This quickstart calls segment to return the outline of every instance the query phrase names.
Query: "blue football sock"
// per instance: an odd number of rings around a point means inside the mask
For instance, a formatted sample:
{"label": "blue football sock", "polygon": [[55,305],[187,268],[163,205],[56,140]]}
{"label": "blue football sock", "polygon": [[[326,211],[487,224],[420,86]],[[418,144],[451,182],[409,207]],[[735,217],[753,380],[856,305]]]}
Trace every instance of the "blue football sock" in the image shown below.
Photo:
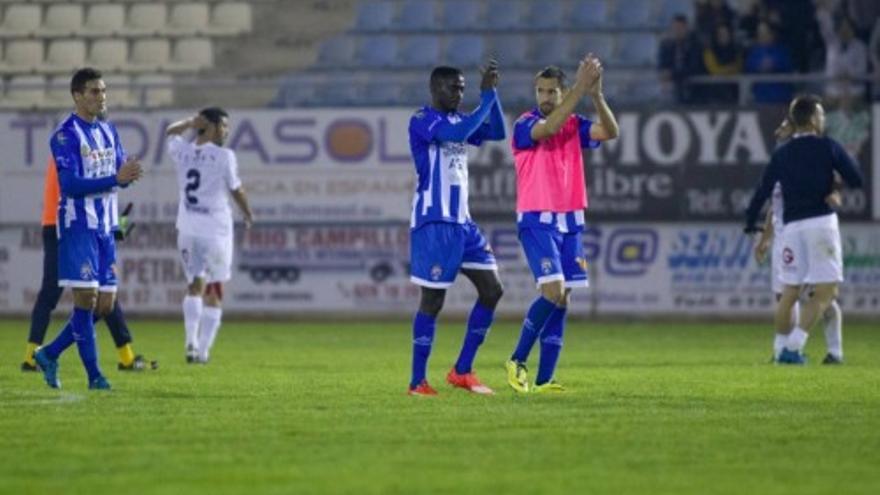
{"label": "blue football sock", "polygon": [[102,375],[102,374],[97,362],[97,351],[95,330],[92,311],[79,308],[74,308],[73,316],[71,320],[73,325],[73,335],[76,342],[82,363],[87,373],[89,382]]}
{"label": "blue football sock", "polygon": [[431,352],[436,325],[436,318],[417,311],[413,324],[413,350],[411,387],[417,387],[426,377],[426,372],[427,362]]}
{"label": "blue football sock", "polygon": [[548,382],[552,379],[556,367],[563,343],[564,328],[566,313],[566,308],[562,307],[556,309],[547,320],[544,328],[541,333],[540,363],[536,380],[536,385],[540,385]]}
{"label": "blue football sock", "polygon": [[524,364],[527,360],[530,352],[542,328],[550,315],[556,307],[553,303],[541,296],[539,296],[532,304],[528,311],[524,321],[519,341],[511,359]]}
{"label": "blue football sock", "polygon": [[462,374],[471,372],[474,360],[478,349],[485,339],[494,318],[494,311],[476,302],[470,314],[463,344],[460,354],[455,366],[456,372]]}
{"label": "blue football sock", "polygon": [[73,328],[72,318],[70,319],[56,338],[51,343],[44,347],[44,350],[47,356],[52,359],[56,359],[69,347],[74,343]]}

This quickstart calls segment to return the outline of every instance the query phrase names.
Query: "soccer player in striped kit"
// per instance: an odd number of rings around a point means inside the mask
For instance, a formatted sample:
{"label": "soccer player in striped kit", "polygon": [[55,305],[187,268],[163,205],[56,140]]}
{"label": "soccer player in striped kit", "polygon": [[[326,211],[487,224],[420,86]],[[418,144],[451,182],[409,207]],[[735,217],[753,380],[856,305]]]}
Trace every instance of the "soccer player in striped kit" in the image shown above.
{"label": "soccer player in striped kit", "polygon": [[[588,286],[587,264],[583,252],[582,234],[585,225],[584,210],[587,206],[586,186],[582,148],[596,149],[602,141],[617,138],[619,131],[618,124],[602,93],[602,67],[599,59],[590,54],[580,61],[573,86],[568,89],[564,72],[559,67],[549,66],[535,76],[535,92],[537,107],[519,117],[515,124],[512,144],[517,174],[517,215],[519,238],[540,293],[526,313],[519,341],[510,359],[506,363],[508,383],[516,392],[560,392],[565,390],[553,377],[563,343],[564,326],[571,289]],[[533,386],[528,382],[526,363],[531,349],[540,338],[540,366]],[[598,116],[598,123],[574,112],[579,102],[586,96],[590,97]]]}
{"label": "soccer player in striped kit", "polygon": [[82,68],[72,76],[70,88],[76,110],[59,125],[50,138],[51,151],[56,164],[61,192],[58,213],[58,250],[59,286],[73,288],[74,310],[70,320],[53,342],[37,351],[34,356],[49,387],[60,388],[61,384],[57,375],[59,355],[75,342],[87,374],[89,389],[111,389],[98,365],[93,312],[103,315],[110,314],[114,305],[116,286],[116,256],[113,230],[118,227],[117,188],[126,186],[143,176],[140,161],[126,156],[114,124],[98,119],[106,110],[106,86],[99,71],[92,68]]}
{"label": "soccer player in striped kit", "polygon": [[447,382],[456,387],[480,394],[493,394],[492,390],[481,383],[472,369],[473,361],[493,321],[495,308],[503,293],[502,285],[498,277],[496,261],[488,242],[470,216],[468,208],[468,178],[467,145],[479,146],[485,140],[505,140],[503,113],[497,96],[498,72],[497,63],[492,59],[482,72],[480,105],[467,115],[458,111],[464,92],[465,80],[460,69],[444,66],[436,67],[429,76],[432,104],[417,110],[411,119],[409,129],[410,146],[417,177],[411,221],[411,281],[421,287],[421,301],[413,323],[413,358],[409,395],[436,395],[436,390],[428,384],[426,369],[434,338],[437,316],[442,307],[446,292],[460,271],[475,285],[479,296],[469,316],[463,346],[457,361],[447,375]]}

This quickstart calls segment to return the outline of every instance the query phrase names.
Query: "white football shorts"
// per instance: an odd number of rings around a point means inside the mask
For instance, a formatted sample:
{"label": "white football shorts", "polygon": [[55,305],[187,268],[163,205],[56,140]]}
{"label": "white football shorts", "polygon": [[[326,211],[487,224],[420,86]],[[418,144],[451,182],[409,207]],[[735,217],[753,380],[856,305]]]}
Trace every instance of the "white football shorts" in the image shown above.
{"label": "white football shorts", "polygon": [[843,266],[841,240],[837,214],[828,215],[790,222],[785,225],[783,232],[782,251],[780,257],[782,264],[782,280],[785,285],[797,285],[843,282]]}
{"label": "white football shorts", "polygon": [[231,278],[231,269],[233,245],[232,236],[204,237],[178,233],[178,247],[188,283],[192,283],[195,278],[202,278],[206,283],[225,282]]}

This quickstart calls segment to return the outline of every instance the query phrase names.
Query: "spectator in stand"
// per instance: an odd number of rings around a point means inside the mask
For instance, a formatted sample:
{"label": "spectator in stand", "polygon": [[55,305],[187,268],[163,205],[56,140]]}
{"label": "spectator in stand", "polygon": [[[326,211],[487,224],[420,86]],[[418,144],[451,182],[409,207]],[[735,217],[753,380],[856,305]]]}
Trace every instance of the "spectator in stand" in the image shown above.
{"label": "spectator in stand", "polygon": [[[792,72],[792,61],[788,49],[777,41],[773,30],[768,23],[760,23],[757,30],[757,41],[749,48],[745,63],[745,72],[751,74],[783,74]],[[787,103],[791,98],[794,89],[790,83],[778,82],[753,83],[752,90],[754,101],[758,103]]]}
{"label": "spectator in stand", "polygon": [[868,40],[872,33],[872,30],[875,26],[875,21],[880,19],[880,3],[876,0],[847,0],[846,5],[846,15],[852,22],[857,37],[863,40]]}
{"label": "spectator in stand", "polygon": [[839,21],[835,32],[832,11],[823,4],[817,11],[816,16],[826,47],[825,75],[832,80],[825,83],[825,95],[832,103],[848,105],[850,100],[858,101],[865,97],[865,80],[853,79],[868,76],[868,52],[866,44],[856,37],[852,24],[848,18],[842,17]]}
{"label": "spectator in stand", "polygon": [[[735,41],[728,25],[722,24],[717,26],[710,42],[703,52],[703,61],[709,75],[728,76],[740,74],[743,68],[743,50]],[[720,103],[735,103],[738,99],[738,83],[720,83],[707,86],[705,92],[708,101]]]}
{"label": "spectator in stand", "polygon": [[677,14],[672,21],[669,36],[661,42],[658,56],[660,76],[666,89],[671,83],[676,103],[696,103],[699,99],[695,90],[687,79],[691,76],[703,74],[702,53],[701,45],[695,33],[690,30],[686,16],[682,14]]}
{"label": "spectator in stand", "polygon": [[759,25],[765,21],[774,31],[779,42],[787,47],[792,60],[793,70],[800,72],[808,72],[815,68],[821,67],[824,58],[822,42],[815,19],[815,8],[812,0],[755,0],[745,15],[741,18],[740,25],[750,39],[757,39]]}
{"label": "spectator in stand", "polygon": [[734,10],[728,5],[726,0],[697,0],[696,5],[696,25],[702,41],[708,43],[715,35],[718,27],[723,25],[730,27],[734,25],[736,14]]}

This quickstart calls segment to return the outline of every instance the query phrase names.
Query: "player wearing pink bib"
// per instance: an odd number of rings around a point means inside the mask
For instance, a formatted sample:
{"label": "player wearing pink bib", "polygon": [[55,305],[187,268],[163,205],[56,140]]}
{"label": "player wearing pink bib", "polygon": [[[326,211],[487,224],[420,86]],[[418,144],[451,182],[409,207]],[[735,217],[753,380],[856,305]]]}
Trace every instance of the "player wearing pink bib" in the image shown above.
{"label": "player wearing pink bib", "polygon": [[[602,93],[602,65],[591,53],[581,61],[572,88],[566,88],[564,71],[550,65],[535,76],[535,91],[538,107],[520,116],[514,127],[513,149],[517,175],[517,210],[519,237],[527,259],[540,291],[540,296],[533,302],[526,315],[518,344],[506,367],[510,386],[517,392],[543,392],[564,391],[563,387],[552,379],[562,346],[566,312],[571,288],[588,286],[587,266],[583,251],[582,236],[587,198],[582,149],[598,147],[601,141],[616,138],[619,131],[617,123]],[[539,368],[534,387],[529,386],[526,363],[530,351],[539,336],[541,341]],[[598,115],[598,123],[573,113],[579,101],[588,94],[591,98]]]}

